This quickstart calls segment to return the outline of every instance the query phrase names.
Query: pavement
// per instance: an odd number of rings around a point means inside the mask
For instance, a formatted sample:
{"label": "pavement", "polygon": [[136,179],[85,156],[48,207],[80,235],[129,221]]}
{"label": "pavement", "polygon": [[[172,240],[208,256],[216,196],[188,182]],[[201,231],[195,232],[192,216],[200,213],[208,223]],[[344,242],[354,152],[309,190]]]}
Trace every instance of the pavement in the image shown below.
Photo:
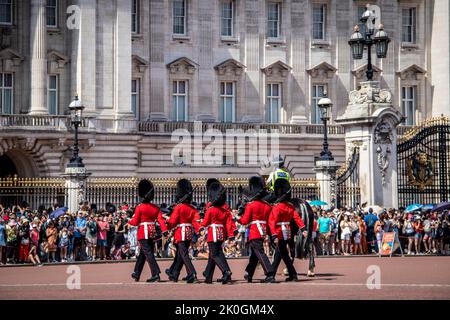
{"label": "pavement", "polygon": [[[409,299],[433,300],[438,299],[450,300],[450,256],[424,256],[390,257],[365,256],[363,257],[332,257],[316,259],[316,277],[307,279],[306,274],[308,262],[296,260],[295,265],[301,281],[293,283],[284,283],[285,277],[279,273],[276,278],[278,282],[273,284],[246,283],[243,279],[247,259],[228,259],[233,275],[233,283],[226,285],[218,283],[204,284],[201,274],[206,265],[206,260],[195,260],[194,265],[199,276],[200,283],[188,284],[181,281],[177,283],[169,282],[163,272],[161,282],[149,284],[144,281],[151,275],[149,269],[146,265],[140,282],[134,282],[130,276],[135,262],[43,265],[43,267],[26,266],[0,267],[0,299],[42,299],[46,300],[63,299],[110,299],[195,300],[200,299],[209,300],[213,299],[228,300],[265,300],[270,299],[281,300],[314,299],[384,299],[388,300]],[[170,266],[171,260],[158,260],[161,271]],[[262,270],[259,266],[254,277],[255,281],[265,278]],[[215,278],[220,277],[220,272],[216,270]],[[283,267],[282,263],[278,271],[281,272]]]}

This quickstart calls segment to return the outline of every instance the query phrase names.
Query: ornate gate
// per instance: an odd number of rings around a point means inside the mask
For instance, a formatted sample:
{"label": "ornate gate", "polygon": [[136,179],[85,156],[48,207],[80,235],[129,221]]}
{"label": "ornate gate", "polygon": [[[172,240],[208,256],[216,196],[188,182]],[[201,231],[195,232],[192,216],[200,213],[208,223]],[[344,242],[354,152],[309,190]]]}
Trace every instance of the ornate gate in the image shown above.
{"label": "ornate gate", "polygon": [[359,172],[359,147],[354,147],[353,151],[350,157],[344,165],[337,171],[336,180],[336,208],[349,207],[356,207],[360,202]]}
{"label": "ornate gate", "polygon": [[434,204],[450,200],[450,119],[443,116],[431,119],[412,129],[399,139],[397,147],[398,175],[398,191],[399,207],[405,207],[413,203],[426,204]]}

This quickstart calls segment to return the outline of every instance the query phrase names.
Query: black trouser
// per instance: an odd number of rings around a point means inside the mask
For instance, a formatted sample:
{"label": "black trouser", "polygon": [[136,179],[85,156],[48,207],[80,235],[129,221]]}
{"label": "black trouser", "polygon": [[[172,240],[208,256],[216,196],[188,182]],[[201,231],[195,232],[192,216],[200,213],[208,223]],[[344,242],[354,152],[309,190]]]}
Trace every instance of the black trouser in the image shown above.
{"label": "black trouser", "polygon": [[17,252],[18,248],[18,244],[16,239],[15,241],[13,241],[7,242],[7,248],[6,253],[8,261],[9,260],[14,260],[18,259],[18,254]]}
{"label": "black trouser", "polygon": [[290,253],[288,249],[288,244],[289,240],[279,239],[278,240],[278,244],[276,248],[272,265],[275,274],[277,270],[282,259],[285,264],[288,270],[289,276],[292,277],[296,277],[297,273],[293,265],[293,261],[291,257],[290,258]]}
{"label": "black trouser", "polygon": [[154,253],[154,243],[153,239],[140,239],[139,242],[141,247],[139,255],[135,264],[134,272],[139,278],[141,274],[146,260],[150,268],[152,276],[156,276],[160,274],[160,270],[155,258]]}
{"label": "black trouser", "polygon": [[178,279],[180,273],[183,266],[183,264],[186,268],[188,277],[192,275],[192,274],[196,274],[196,271],[189,256],[190,239],[186,241],[180,242],[176,244],[177,250],[173,265],[171,267],[171,273],[174,278]]}
{"label": "black trouser", "polygon": [[375,241],[376,239],[374,231],[374,230],[373,226],[372,228],[367,228],[367,237],[366,235],[367,243],[368,253],[370,254],[374,250],[376,241]]}
{"label": "black trouser", "polygon": [[226,271],[230,271],[230,269],[225,256],[223,252],[222,246],[223,242],[208,242],[209,251],[208,262],[205,271],[206,276],[206,280],[212,280],[214,273],[216,264],[223,273]]}
{"label": "black trouser", "polygon": [[245,270],[248,273],[249,277],[253,277],[258,261],[260,262],[263,268],[264,272],[266,276],[273,276],[274,274],[272,266],[267,256],[264,251],[263,243],[263,239],[255,239],[249,241],[251,252],[249,262]]}

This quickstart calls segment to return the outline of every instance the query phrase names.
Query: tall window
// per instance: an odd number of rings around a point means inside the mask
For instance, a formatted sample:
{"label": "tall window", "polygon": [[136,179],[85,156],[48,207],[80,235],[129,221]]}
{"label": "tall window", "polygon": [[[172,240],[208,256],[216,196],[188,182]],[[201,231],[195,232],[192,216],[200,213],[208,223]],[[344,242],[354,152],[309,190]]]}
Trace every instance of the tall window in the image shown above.
{"label": "tall window", "polygon": [[365,24],[360,21],[361,18],[363,14],[366,10],[366,7],[364,6],[359,6],[357,7],[356,18],[356,24],[359,26],[360,32],[363,36],[365,34],[366,26]]}
{"label": "tall window", "polygon": [[58,76],[56,75],[49,75],[48,80],[47,93],[47,97],[48,111],[50,115],[58,115]]}
{"label": "tall window", "polygon": [[281,85],[276,83],[269,83],[267,86],[266,110],[266,121],[270,123],[280,123],[281,113]]}
{"label": "tall window", "polygon": [[324,96],[324,92],[326,91],[326,85],[320,84],[316,85],[313,85],[312,90],[311,112],[311,123],[314,124],[319,124],[322,122],[320,116],[320,111],[318,105],[319,100]]}
{"label": "tall window", "polygon": [[320,5],[314,5],[313,8],[313,39],[318,40],[325,40],[326,38],[326,5],[322,4],[318,4]]}
{"label": "tall window", "polygon": [[280,36],[280,24],[281,16],[280,3],[276,2],[269,2],[268,5],[268,37],[271,38],[279,38]]}
{"label": "tall window", "polygon": [[173,3],[173,34],[181,35],[185,35],[186,33],[186,0],[174,0]]}
{"label": "tall window", "polygon": [[47,0],[46,11],[46,15],[47,23],[46,23],[48,27],[57,27],[58,25],[57,13],[58,11],[58,0]]}
{"label": "tall window", "polygon": [[416,42],[416,8],[408,8],[406,9],[402,9],[402,40],[403,42],[414,43]]}
{"label": "tall window", "polygon": [[132,111],[135,116],[136,120],[137,119],[139,118],[139,114],[140,94],[140,80],[138,79],[132,79],[131,86],[131,103]]}
{"label": "tall window", "polygon": [[222,2],[221,19],[221,35],[224,36],[228,36],[230,37],[234,35],[234,1],[232,0],[225,0]]}
{"label": "tall window", "polygon": [[187,81],[173,81],[173,89],[172,93],[173,107],[173,121],[187,121],[188,115],[188,94]]}
{"label": "tall window", "polygon": [[140,9],[140,0],[132,0],[132,10],[131,15],[132,29],[132,33],[137,34],[140,32],[140,21],[139,16],[140,12],[139,7]]}
{"label": "tall window", "polygon": [[13,74],[9,73],[0,73],[0,105],[1,103],[0,109],[2,114],[13,114]]}
{"label": "tall window", "polygon": [[415,125],[415,120],[416,100],[415,87],[413,86],[403,86],[402,89],[402,108],[403,114],[406,118],[405,123],[407,125]]}
{"label": "tall window", "polygon": [[12,0],[0,0],[0,24],[7,25],[11,25],[12,23],[13,11],[12,13],[13,8],[12,4]]}
{"label": "tall window", "polygon": [[223,122],[235,122],[235,82],[220,82],[220,97],[219,116],[219,120]]}

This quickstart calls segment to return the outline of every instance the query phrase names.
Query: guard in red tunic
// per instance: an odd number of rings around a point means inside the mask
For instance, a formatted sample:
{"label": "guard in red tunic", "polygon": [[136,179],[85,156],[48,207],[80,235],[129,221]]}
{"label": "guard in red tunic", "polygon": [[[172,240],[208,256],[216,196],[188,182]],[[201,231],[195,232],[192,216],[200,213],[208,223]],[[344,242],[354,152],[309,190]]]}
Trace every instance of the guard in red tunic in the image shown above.
{"label": "guard in red tunic", "polygon": [[209,250],[208,264],[203,274],[205,277],[205,283],[211,284],[216,264],[222,272],[224,276],[218,280],[224,284],[231,282],[231,272],[223,251],[222,244],[227,238],[234,239],[234,232],[236,229],[235,223],[233,221],[228,205],[226,205],[226,189],[218,182],[213,182],[208,187],[208,194],[209,202],[207,206],[207,210],[201,226],[207,228],[207,239]]}
{"label": "guard in red tunic", "polygon": [[291,187],[288,180],[282,179],[275,180],[274,190],[275,196],[277,199],[272,209],[269,219],[269,224],[273,239],[277,244],[272,265],[275,274],[282,259],[286,265],[289,275],[285,282],[294,281],[298,281],[297,273],[293,265],[293,262],[289,254],[288,246],[288,242],[291,237],[291,221],[294,221],[302,232],[305,237],[307,236],[306,226],[296,211],[293,204],[289,202],[291,199]]}
{"label": "guard in red tunic", "polygon": [[189,249],[194,232],[198,232],[200,226],[197,220],[198,218],[198,212],[191,204],[193,191],[192,184],[187,179],[180,179],[177,184],[177,191],[176,200],[177,204],[167,222],[168,229],[173,229],[174,237],[174,243],[176,247],[176,255],[173,266],[165,272],[168,272],[169,280],[172,281],[177,282],[183,265],[186,267],[187,275],[185,279],[187,283],[193,283],[197,281],[196,271],[189,256]]}
{"label": "guard in red tunic", "polygon": [[162,232],[166,232],[167,229],[159,207],[150,202],[154,199],[154,185],[148,180],[140,180],[138,187],[138,193],[141,198],[143,198],[142,203],[136,207],[133,218],[128,223],[129,225],[138,226],[137,238],[141,249],[135,265],[134,271],[131,276],[134,280],[138,282],[146,260],[147,261],[151,270],[152,277],[147,280],[147,282],[160,282],[160,270],[154,255],[155,239],[157,235],[155,222],[159,223]]}
{"label": "guard in red tunic", "polygon": [[267,283],[275,282],[274,272],[271,264],[267,256],[264,251],[263,242],[267,234],[268,221],[271,210],[271,206],[266,202],[261,199],[267,195],[263,178],[255,175],[249,179],[249,188],[250,202],[246,204],[244,215],[236,221],[243,225],[248,225],[250,229],[249,236],[249,243],[251,251],[249,262],[246,268],[246,272],[245,279],[251,283],[258,261],[260,262],[263,268],[266,278],[260,282]]}

